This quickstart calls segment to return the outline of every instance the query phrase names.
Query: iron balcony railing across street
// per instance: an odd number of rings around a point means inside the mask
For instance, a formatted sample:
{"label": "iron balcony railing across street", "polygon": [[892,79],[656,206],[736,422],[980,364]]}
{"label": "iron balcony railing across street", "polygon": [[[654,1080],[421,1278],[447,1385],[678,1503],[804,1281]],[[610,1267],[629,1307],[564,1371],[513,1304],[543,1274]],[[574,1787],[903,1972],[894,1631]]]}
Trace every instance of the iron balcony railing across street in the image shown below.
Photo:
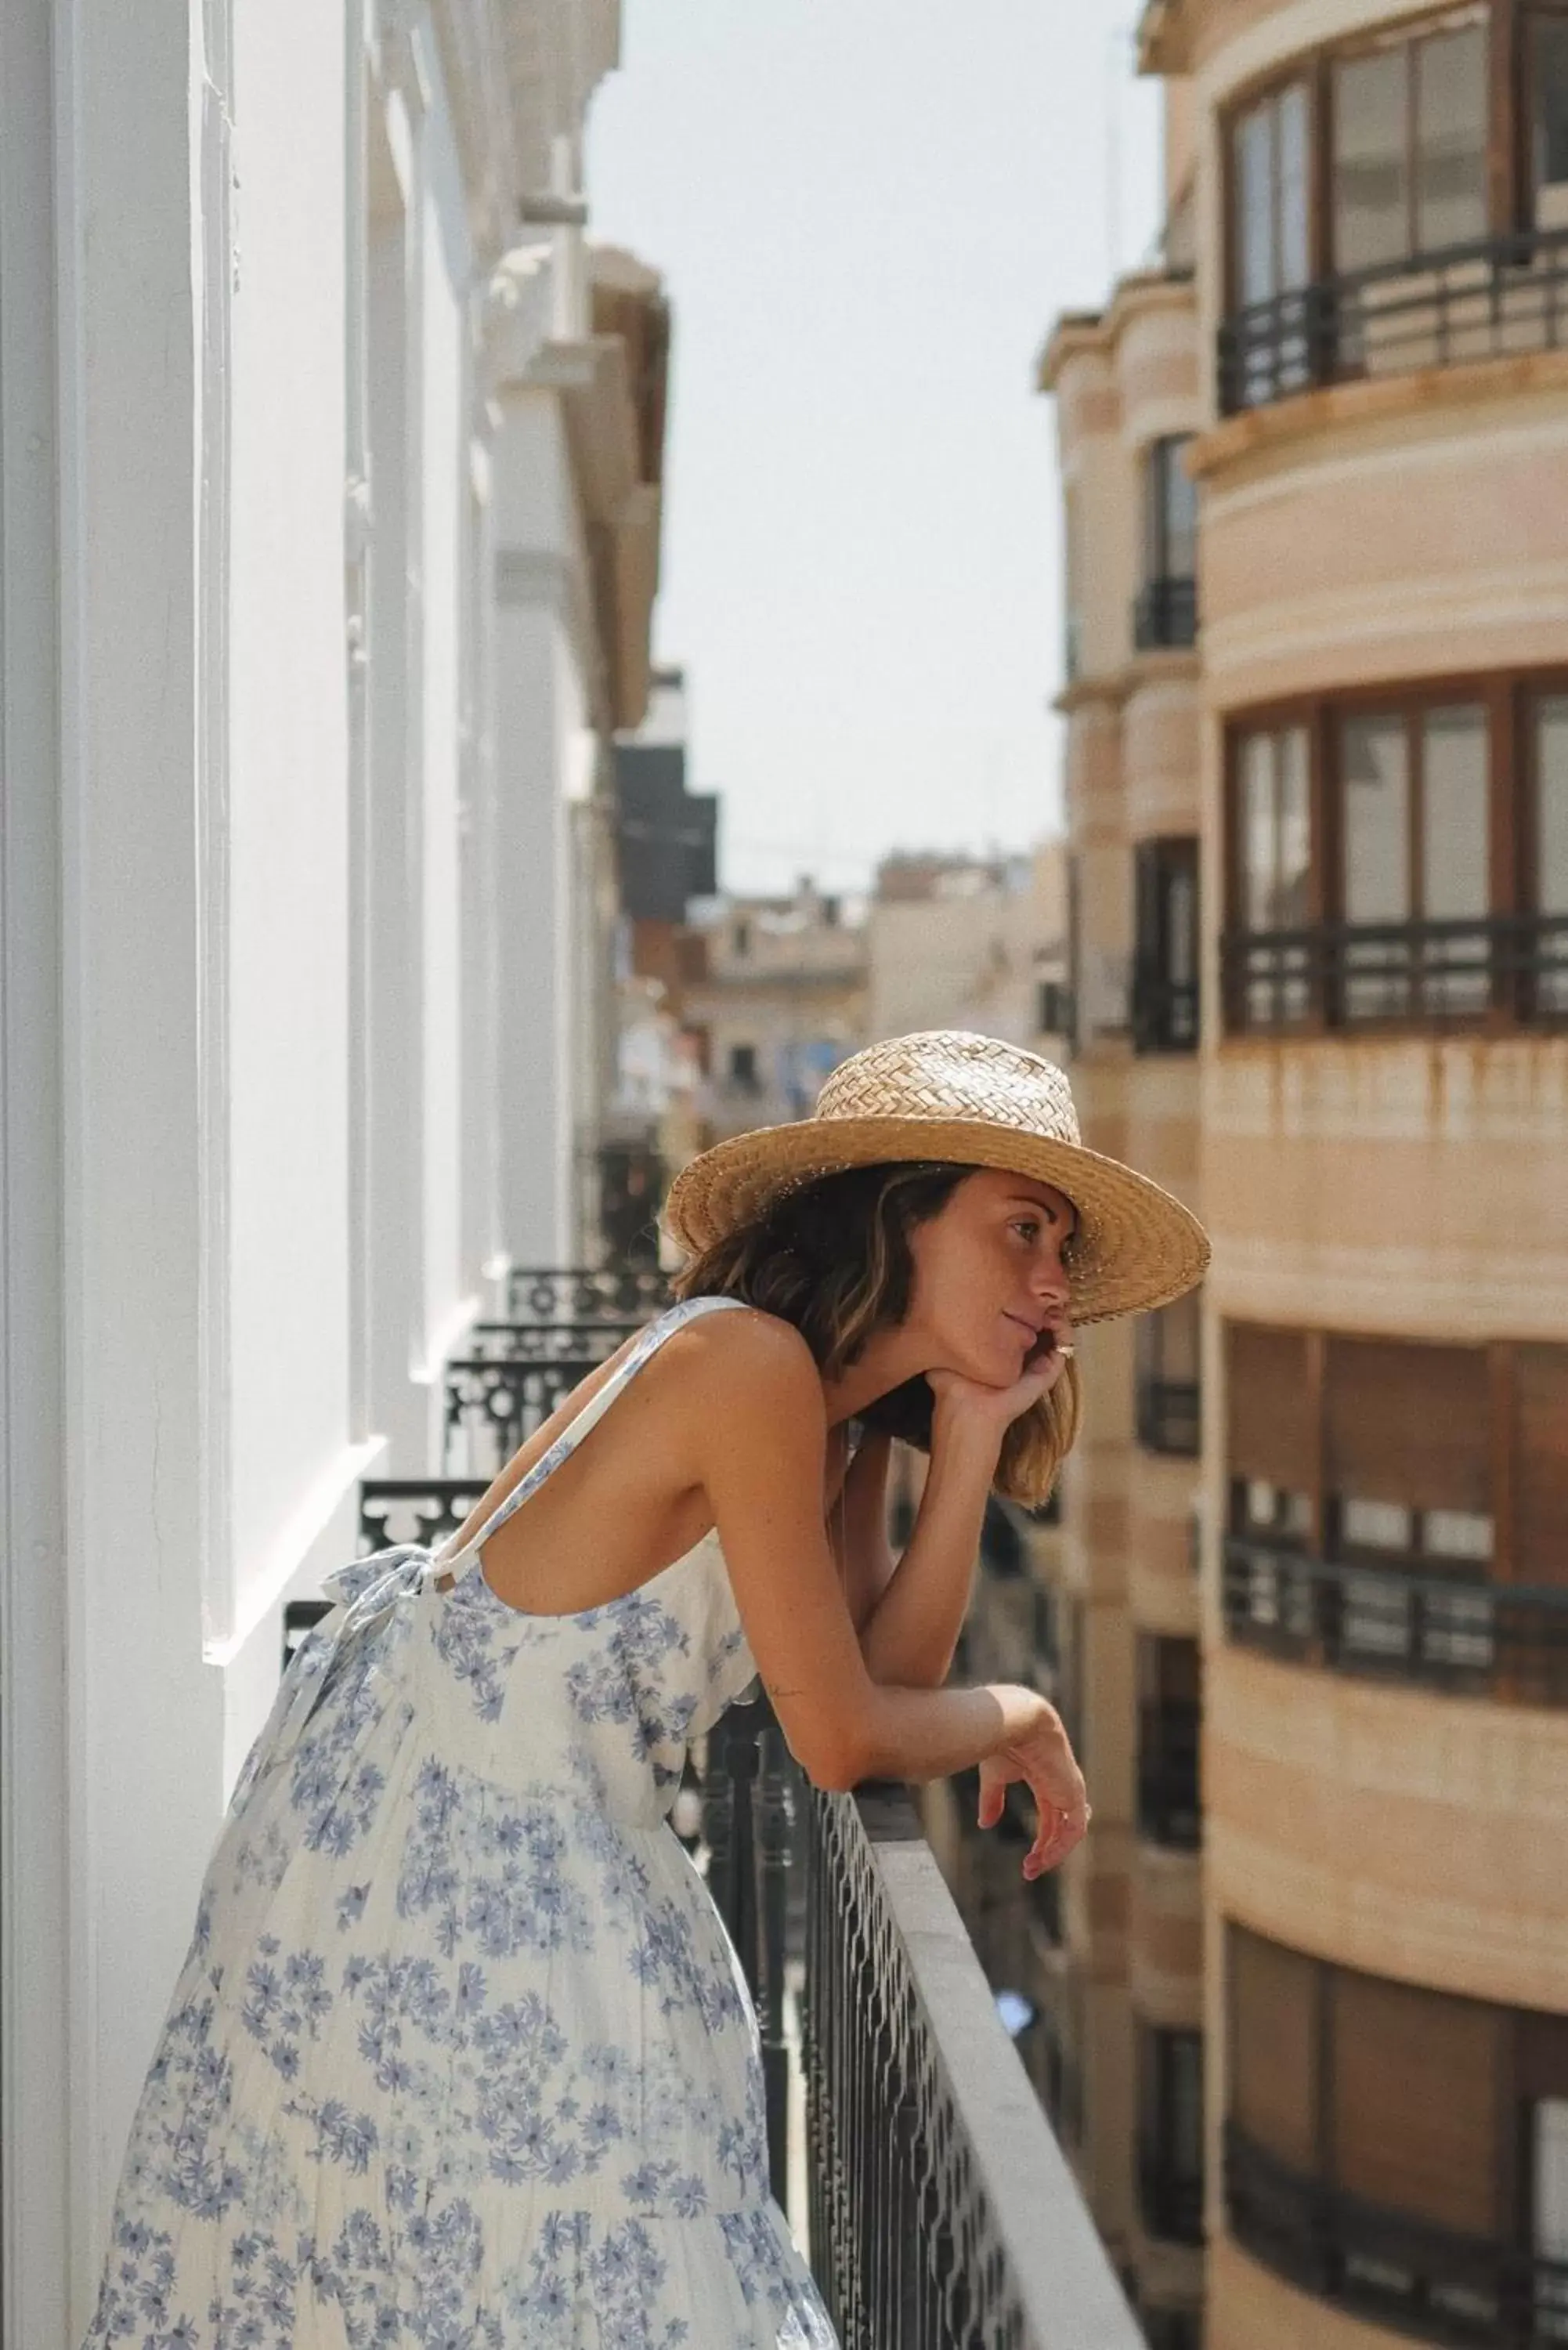
{"label": "iron balcony railing across street", "polygon": [[1294,2169],[1228,2120],[1223,2130],[1225,2192],[1231,2230],[1238,2242],[1261,2262],[1315,2298],[1402,2334],[1465,2350],[1543,2350],[1568,2338],[1568,2262],[1535,2255],[1522,2246],[1461,2232],[1421,2217],[1386,2208]]}
{"label": "iron balcony railing across street", "polygon": [[1448,1690],[1548,1706],[1568,1706],[1568,1587],[1532,1587],[1393,1563],[1324,1560],[1282,1545],[1231,1535],[1223,1545],[1223,1614],[1229,1638],[1291,1660]]}
{"label": "iron balcony railing across street", "polygon": [[1220,941],[1225,1024],[1231,1033],[1326,1026],[1347,1028],[1382,1024],[1485,1025],[1494,1021],[1543,1025],[1568,1022],[1568,911],[1376,924],[1328,922],[1308,927],[1228,934]]}
{"label": "iron balcony railing across street", "polygon": [[1568,340],[1568,229],[1529,229],[1407,256],[1292,288],[1241,308],[1220,325],[1217,341],[1219,406],[1225,416],[1327,385],[1562,348]]}

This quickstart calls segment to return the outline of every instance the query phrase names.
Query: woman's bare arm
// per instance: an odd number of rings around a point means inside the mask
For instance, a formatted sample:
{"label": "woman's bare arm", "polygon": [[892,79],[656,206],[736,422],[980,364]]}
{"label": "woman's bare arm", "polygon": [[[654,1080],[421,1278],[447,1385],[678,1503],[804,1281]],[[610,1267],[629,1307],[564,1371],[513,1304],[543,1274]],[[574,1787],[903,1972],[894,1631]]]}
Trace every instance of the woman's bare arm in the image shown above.
{"label": "woman's bare arm", "polygon": [[888,1481],[893,1440],[883,1431],[867,1430],[849,1463],[838,1497],[826,1513],[829,1540],[838,1564],[844,1591],[857,1633],[862,1633],[897,1565],[887,1537]]}
{"label": "woman's bare arm", "polygon": [[1029,1744],[1031,1782],[1043,1805],[1081,1799],[1082,1781],[1056,1718],[1036,1693],[1007,1682],[952,1690],[883,1687],[871,1678],[857,1636],[820,1512],[827,1428],[820,1382],[805,1340],[778,1318],[757,1313],[711,1317],[684,1385],[681,1434],[707,1492],[748,1641],[790,1751],[817,1785],[848,1787],[876,1775],[924,1782],[977,1765],[1015,1738]]}
{"label": "woman's bare arm", "polygon": [[860,1630],[861,1647],[873,1679],[880,1683],[937,1689],[946,1681],[972,1591],[981,1530],[997,1462],[997,1444],[981,1430],[967,1425],[934,1430],[929,1463],[911,1537]]}

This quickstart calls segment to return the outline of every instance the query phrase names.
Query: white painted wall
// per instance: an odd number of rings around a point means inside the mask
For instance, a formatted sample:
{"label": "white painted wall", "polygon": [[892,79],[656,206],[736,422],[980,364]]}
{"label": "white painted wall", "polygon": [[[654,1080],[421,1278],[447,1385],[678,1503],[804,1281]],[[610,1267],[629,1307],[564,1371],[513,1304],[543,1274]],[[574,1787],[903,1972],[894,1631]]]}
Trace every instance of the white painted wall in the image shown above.
{"label": "white painted wall", "polygon": [[[589,669],[593,655],[587,570],[561,400],[553,390],[511,381],[499,390],[502,419],[493,451],[496,587],[496,782],[501,868],[508,877],[500,941],[503,1216],[515,1257],[536,1264],[574,1261],[582,1240],[574,1144],[584,1023],[590,1015],[582,993],[583,860],[571,812],[591,787],[594,774]],[[553,1104],[548,1151],[540,1149],[540,1123]]]}
{"label": "white painted wall", "polygon": [[[358,1479],[439,1468],[439,1372],[510,1252],[554,1257],[577,1238],[570,1220],[572,803],[594,761],[588,650],[561,601],[497,613],[500,485],[512,530],[585,580],[568,455],[555,399],[492,452],[472,321],[495,251],[475,252],[476,224],[508,218],[524,167],[491,78],[449,88],[442,59],[496,57],[512,0],[435,0],[371,47],[355,0],[116,11],[73,0],[13,0],[0,15],[0,741],[7,790],[0,882],[5,990],[0,1006],[0,1752],[5,1808],[0,1846],[0,2342],[5,2350],[71,2350],[88,2323],[127,2131],[230,1785],[275,1689],[282,1602],[355,1550]],[[568,0],[547,25],[527,121],[581,106],[615,49],[614,0]]]}

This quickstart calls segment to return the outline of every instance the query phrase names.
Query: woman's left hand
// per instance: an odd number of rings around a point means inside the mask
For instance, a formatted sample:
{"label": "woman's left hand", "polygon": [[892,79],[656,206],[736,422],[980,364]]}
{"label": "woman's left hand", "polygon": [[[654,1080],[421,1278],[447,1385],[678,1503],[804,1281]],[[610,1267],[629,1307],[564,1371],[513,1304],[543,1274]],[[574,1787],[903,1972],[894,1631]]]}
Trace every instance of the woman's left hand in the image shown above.
{"label": "woman's left hand", "polygon": [[992,1387],[947,1369],[930,1369],[926,1375],[934,1400],[933,1439],[942,1422],[950,1427],[977,1426],[1000,1441],[1007,1428],[1051,1390],[1062,1376],[1073,1344],[1072,1326],[1064,1318],[1048,1326],[1026,1359],[1019,1378],[1007,1388]]}

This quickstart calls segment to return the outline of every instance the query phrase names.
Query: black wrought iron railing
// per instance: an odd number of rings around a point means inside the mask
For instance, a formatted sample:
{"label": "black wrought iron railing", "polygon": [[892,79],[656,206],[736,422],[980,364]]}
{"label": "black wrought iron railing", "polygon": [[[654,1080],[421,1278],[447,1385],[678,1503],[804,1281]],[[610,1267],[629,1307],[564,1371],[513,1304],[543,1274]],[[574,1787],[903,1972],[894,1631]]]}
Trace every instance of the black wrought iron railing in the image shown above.
{"label": "black wrought iron railing", "polygon": [[443,1371],[444,1462],[451,1474],[497,1473],[514,1451],[549,1418],[563,1400],[639,1326],[603,1323],[573,1326],[518,1325],[477,1325],[465,1344],[470,1350],[446,1361]]}
{"label": "black wrought iron railing", "polygon": [[1526,1586],[1397,1564],[1327,1561],[1281,1546],[1231,1535],[1223,1547],[1223,1616],[1229,1638],[1293,1661],[1468,1694],[1555,1707],[1568,1705],[1568,1587]]}
{"label": "black wrought iron railing", "polygon": [[1133,1049],[1137,1054],[1195,1052],[1199,1042],[1199,993],[1197,981],[1179,982],[1158,968],[1134,964],[1131,987],[1131,1035]]}
{"label": "black wrought iron railing", "polygon": [[892,2343],[929,2350],[1135,2350],[1141,2335],[1027,2074],[997,2014],[993,1997],[919,1825],[908,1788],[867,1783],[848,1796],[811,1790],[807,1816],[808,1922],[804,2029],[812,2262],[846,2350],[882,2350]]}
{"label": "black wrought iron railing", "polygon": [[1194,577],[1179,576],[1146,579],[1134,599],[1132,619],[1134,647],[1137,651],[1191,648],[1197,639],[1197,590]]}
{"label": "black wrought iron railing", "polygon": [[1200,1388],[1197,1381],[1146,1378],[1138,1382],[1136,1402],[1136,1422],[1138,1443],[1147,1451],[1185,1458],[1197,1456],[1200,1450]]}
{"label": "black wrought iron railing", "polygon": [[1510,915],[1474,920],[1368,924],[1325,923],[1310,928],[1227,934],[1220,942],[1225,1025],[1231,1033],[1276,1031],[1319,1025],[1345,1028],[1380,1024],[1466,1025],[1499,1017],[1510,1023],[1552,1024],[1568,1021],[1568,913]]}
{"label": "black wrought iron railing", "polygon": [[505,1277],[505,1313],[513,1322],[567,1324],[600,1321],[640,1323],[651,1318],[671,1302],[668,1274],[658,1264],[620,1262],[599,1267],[514,1267]]}
{"label": "black wrought iron railing", "polygon": [[1383,2325],[1459,2350],[1545,2350],[1568,2339],[1568,2262],[1543,2258],[1481,2234],[1467,2234],[1361,2199],[1298,2172],[1228,2120],[1223,2133],[1225,2194],[1231,2232],[1253,2256],[1309,2294]]}
{"label": "black wrought iron railing", "polygon": [[1238,310],[1220,325],[1217,344],[1219,406],[1228,415],[1325,385],[1560,348],[1568,342],[1568,229],[1521,231],[1403,258],[1286,291]]}
{"label": "black wrought iron railing", "polygon": [[1201,1840],[1199,1775],[1200,1708],[1191,1701],[1169,1700],[1140,1708],[1137,1772],[1137,1829],[1143,1840],[1169,1849],[1196,1851]]}

